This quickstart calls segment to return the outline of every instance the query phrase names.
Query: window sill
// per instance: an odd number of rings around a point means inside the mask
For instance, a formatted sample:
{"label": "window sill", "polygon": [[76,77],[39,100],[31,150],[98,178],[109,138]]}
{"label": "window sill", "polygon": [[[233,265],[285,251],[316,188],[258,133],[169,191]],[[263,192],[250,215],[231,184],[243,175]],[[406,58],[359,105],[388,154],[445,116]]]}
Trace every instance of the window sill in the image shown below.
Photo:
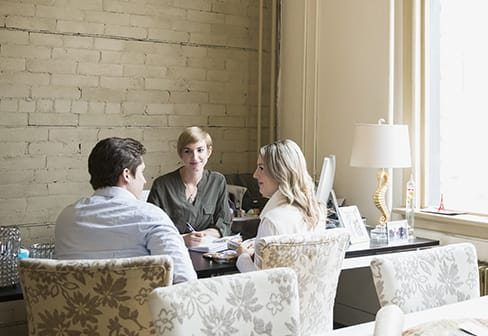
{"label": "window sill", "polygon": [[[416,211],[415,214],[415,228],[441,232],[449,234],[460,235],[484,240],[488,240],[488,217],[471,215],[441,215]],[[395,208],[392,213],[403,215],[405,214],[405,208]]]}

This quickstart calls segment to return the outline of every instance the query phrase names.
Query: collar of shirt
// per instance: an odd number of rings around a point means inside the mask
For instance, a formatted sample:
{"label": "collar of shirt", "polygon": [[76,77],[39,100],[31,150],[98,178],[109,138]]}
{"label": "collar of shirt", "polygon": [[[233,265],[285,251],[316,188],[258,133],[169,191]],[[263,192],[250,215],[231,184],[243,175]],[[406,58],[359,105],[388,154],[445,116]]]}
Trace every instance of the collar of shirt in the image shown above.
{"label": "collar of shirt", "polygon": [[[211,172],[209,170],[205,169],[203,170],[202,176],[200,180],[197,185],[198,186],[201,188],[203,188],[207,182]],[[184,184],[183,179],[179,171],[181,168],[181,167],[174,171],[175,175],[177,175],[179,180],[180,181],[182,186],[185,187],[185,182]]]}
{"label": "collar of shirt", "polygon": [[111,187],[106,187],[100,188],[96,190],[95,191],[93,195],[99,196],[110,197],[116,197],[125,198],[133,200],[137,200],[137,198],[132,193],[125,189],[120,187],[113,186]]}
{"label": "collar of shirt", "polygon": [[287,204],[287,201],[284,195],[278,190],[269,198],[269,199],[261,212],[260,216],[264,216],[266,213],[280,205]]}

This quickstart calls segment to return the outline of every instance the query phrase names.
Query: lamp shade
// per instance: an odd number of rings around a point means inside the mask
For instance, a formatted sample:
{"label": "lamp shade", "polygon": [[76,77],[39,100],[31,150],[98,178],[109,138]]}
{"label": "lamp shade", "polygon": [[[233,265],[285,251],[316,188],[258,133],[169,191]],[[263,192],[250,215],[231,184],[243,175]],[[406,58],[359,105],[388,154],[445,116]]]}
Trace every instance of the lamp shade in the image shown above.
{"label": "lamp shade", "polygon": [[350,165],[354,167],[387,168],[403,168],[411,166],[409,137],[407,125],[400,125],[380,124],[356,124],[354,130],[352,150],[350,161]]}

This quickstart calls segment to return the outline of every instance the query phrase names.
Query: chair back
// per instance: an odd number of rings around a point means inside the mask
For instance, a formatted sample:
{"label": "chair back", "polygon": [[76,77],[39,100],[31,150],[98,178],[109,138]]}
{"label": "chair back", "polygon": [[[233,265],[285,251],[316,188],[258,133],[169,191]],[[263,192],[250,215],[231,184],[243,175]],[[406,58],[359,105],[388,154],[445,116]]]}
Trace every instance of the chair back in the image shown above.
{"label": "chair back", "polygon": [[149,308],[146,300],[148,295],[154,288],[171,285],[173,276],[173,261],[168,255],[113,259],[85,260],[26,259],[19,261],[19,272],[26,309],[29,335],[80,335],[84,334],[113,335],[155,335]]}
{"label": "chair back", "polygon": [[193,280],[185,283],[177,284],[168,288],[157,288],[149,296],[149,302],[156,330],[156,335],[162,336],[199,335],[298,335],[299,321],[299,309],[296,274],[290,268],[279,268],[271,270],[260,271]]}
{"label": "chair back", "polygon": [[338,280],[346,250],[349,244],[349,233],[344,229],[330,229],[322,233],[284,235],[264,237],[256,241],[255,254],[258,269],[267,269],[277,267],[291,267],[297,274],[300,302],[300,313],[301,335],[314,335],[323,334],[333,330],[333,308],[336,295]]}
{"label": "chair back", "polygon": [[471,243],[461,243],[415,251],[403,252],[384,255],[373,258],[370,265],[373,279],[380,305],[394,304],[400,307],[404,313],[419,311],[448,304],[475,298],[480,296],[479,281],[479,275],[476,250]]}

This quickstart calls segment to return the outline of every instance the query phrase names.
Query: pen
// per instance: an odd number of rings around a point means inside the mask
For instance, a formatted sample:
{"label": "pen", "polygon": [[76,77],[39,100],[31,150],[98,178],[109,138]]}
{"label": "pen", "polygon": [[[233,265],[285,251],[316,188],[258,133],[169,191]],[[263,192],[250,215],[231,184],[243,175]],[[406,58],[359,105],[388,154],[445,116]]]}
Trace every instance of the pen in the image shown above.
{"label": "pen", "polygon": [[186,228],[188,232],[194,232],[195,230],[192,225],[188,222],[186,222]]}

